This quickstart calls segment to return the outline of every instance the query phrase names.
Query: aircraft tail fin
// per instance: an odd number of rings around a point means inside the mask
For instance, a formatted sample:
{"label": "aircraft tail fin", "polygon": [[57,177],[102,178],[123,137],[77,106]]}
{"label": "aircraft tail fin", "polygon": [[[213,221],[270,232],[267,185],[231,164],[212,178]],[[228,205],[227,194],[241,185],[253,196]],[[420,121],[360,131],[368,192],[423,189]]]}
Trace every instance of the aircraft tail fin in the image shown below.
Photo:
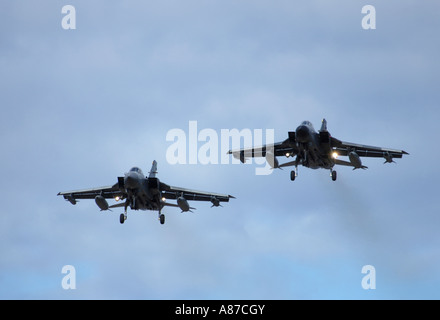
{"label": "aircraft tail fin", "polygon": [[323,131],[327,131],[327,122],[325,118],[322,120],[322,125],[320,131],[323,132]]}
{"label": "aircraft tail fin", "polygon": [[155,159],[152,164],[151,170],[150,170],[149,174],[149,178],[156,178],[157,170],[157,162]]}

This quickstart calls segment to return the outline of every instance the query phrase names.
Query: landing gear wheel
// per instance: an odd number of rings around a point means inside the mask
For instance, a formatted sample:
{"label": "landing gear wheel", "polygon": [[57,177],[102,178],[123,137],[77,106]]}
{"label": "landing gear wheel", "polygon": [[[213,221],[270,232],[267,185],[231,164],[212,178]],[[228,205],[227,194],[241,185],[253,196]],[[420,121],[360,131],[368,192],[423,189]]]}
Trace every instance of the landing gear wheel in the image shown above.
{"label": "landing gear wheel", "polygon": [[290,177],[291,181],[294,181],[296,177],[296,173],[293,169],[290,174]]}
{"label": "landing gear wheel", "polygon": [[165,222],[165,215],[164,214],[160,214],[159,218],[160,222],[161,225],[162,223],[162,226]]}
{"label": "landing gear wheel", "polygon": [[122,225],[125,221],[125,216],[126,215],[122,214],[120,216],[120,222]]}
{"label": "landing gear wheel", "polygon": [[336,181],[337,177],[337,172],[336,171],[332,171],[331,176],[332,180],[335,181]]}

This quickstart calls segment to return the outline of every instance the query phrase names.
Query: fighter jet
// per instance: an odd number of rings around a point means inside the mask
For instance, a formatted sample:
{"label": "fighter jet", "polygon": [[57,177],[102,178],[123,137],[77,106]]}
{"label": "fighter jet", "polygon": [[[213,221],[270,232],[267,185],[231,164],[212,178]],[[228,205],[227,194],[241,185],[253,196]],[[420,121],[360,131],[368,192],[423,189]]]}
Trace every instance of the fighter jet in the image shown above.
{"label": "fighter jet", "polygon": [[[195,210],[195,208],[189,206],[188,200],[199,201],[210,201],[213,207],[221,206],[220,202],[228,202],[230,198],[236,198],[230,195],[192,190],[178,187],[171,186],[162,182],[156,177],[157,171],[157,162],[153,161],[152,167],[148,177],[144,176],[140,168],[134,167],[123,177],[117,177],[118,182],[110,186],[72,191],[62,192],[57,193],[74,205],[76,204],[78,199],[94,199],[98,207],[103,211],[109,210],[113,208],[123,207],[125,212],[120,215],[120,223],[123,224],[127,218],[127,208],[129,207],[133,210],[149,210],[158,211],[158,217],[161,224],[165,224],[165,215],[160,212],[165,206],[178,207],[184,212]],[[124,201],[113,205],[109,205],[106,199],[113,199],[117,201]],[[165,202],[168,200],[177,200],[177,204]]]}
{"label": "fighter jet", "polygon": [[[291,166],[295,166],[295,170],[291,171],[290,178],[293,182],[298,174],[298,166],[302,165],[309,168],[314,169],[322,168],[330,170],[330,176],[334,182],[337,178],[337,172],[333,169],[335,165],[340,165],[353,167],[353,170],[358,169],[368,169],[362,164],[361,157],[369,157],[384,158],[386,163],[394,163],[394,158],[401,158],[409,153],[402,150],[393,149],[364,145],[341,141],[331,136],[327,129],[327,121],[323,118],[321,128],[317,133],[309,121],[303,121],[296,129],[296,131],[288,132],[288,138],[284,141],[255,148],[235,150],[229,150],[227,154],[232,154],[234,158],[239,159],[244,164],[247,158],[256,157],[266,157],[267,161],[272,168],[281,168]],[[295,157],[295,160],[286,163],[280,164],[277,158],[278,156]],[[348,161],[338,159],[339,156],[348,156]]]}

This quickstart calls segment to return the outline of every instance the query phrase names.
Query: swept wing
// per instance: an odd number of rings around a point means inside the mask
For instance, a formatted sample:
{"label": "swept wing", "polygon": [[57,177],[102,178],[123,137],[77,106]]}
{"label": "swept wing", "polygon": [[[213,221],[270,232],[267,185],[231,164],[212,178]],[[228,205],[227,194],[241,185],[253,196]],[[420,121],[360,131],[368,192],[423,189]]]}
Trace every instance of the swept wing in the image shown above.
{"label": "swept wing", "polygon": [[230,198],[236,198],[232,196],[225,194],[216,193],[201,191],[178,187],[162,184],[163,189],[162,192],[162,197],[169,199],[176,199],[182,196],[187,200],[198,201],[211,201],[215,198],[220,202],[228,202]]}
{"label": "swept wing", "polygon": [[61,195],[67,200],[74,204],[77,199],[93,199],[99,195],[107,199],[118,197],[122,197],[121,198],[125,197],[125,193],[120,190],[118,184],[116,184],[112,186],[106,186],[94,188],[77,190],[63,192],[59,192],[58,195]]}
{"label": "swept wing", "polygon": [[402,156],[408,154],[406,151],[395,149],[372,146],[359,144],[348,142],[340,141],[333,138],[334,146],[333,150],[338,153],[338,155],[344,156],[348,156],[351,151],[355,151],[360,157],[373,157],[386,158],[390,156],[393,158],[402,158]]}
{"label": "swept wing", "polygon": [[291,156],[296,155],[298,152],[297,146],[288,139],[284,141],[272,144],[268,144],[258,147],[247,148],[238,150],[229,150],[227,154],[232,154],[236,159],[240,159],[240,161],[244,163],[248,158],[261,157],[266,157],[267,153],[272,153],[275,157],[280,156],[285,156],[287,153]]}

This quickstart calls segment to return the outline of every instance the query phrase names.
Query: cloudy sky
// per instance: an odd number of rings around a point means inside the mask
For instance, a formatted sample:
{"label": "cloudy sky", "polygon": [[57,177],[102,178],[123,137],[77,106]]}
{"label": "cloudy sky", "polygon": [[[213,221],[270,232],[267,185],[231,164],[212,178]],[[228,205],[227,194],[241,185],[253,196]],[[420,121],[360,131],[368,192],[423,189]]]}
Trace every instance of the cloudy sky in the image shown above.
{"label": "cloudy sky", "polygon": [[[175,1],[24,1],[1,1],[0,6],[0,131],[3,150],[0,162],[2,204],[0,228],[0,299],[55,299],[395,299],[440,299],[440,223],[438,149],[440,49],[440,4],[433,1],[252,1]],[[332,182],[327,171],[300,167],[298,179],[291,183],[288,170],[277,170],[269,176],[255,176],[255,165],[173,165],[166,162],[167,132],[175,127],[188,132],[189,121],[197,121],[198,129],[274,129],[275,141],[280,141],[303,120],[310,120],[317,129],[325,116],[330,133],[341,140],[406,150],[411,155],[385,166],[382,159],[364,159],[368,171],[338,168],[338,181]],[[147,173],[153,160],[158,160],[159,179],[171,185],[231,194],[237,197],[222,208],[211,208],[209,203],[192,203],[197,212],[181,214],[177,208],[166,208],[167,222],[162,227],[157,220],[157,212],[130,212],[126,224],[119,225],[119,211],[101,213],[93,201],[82,201],[74,206],[55,195],[60,191],[114,184],[131,166],[139,166]],[[368,3],[376,7],[376,30],[362,30],[362,7]],[[68,3],[76,8],[76,30],[63,30],[61,8]],[[376,290],[364,290],[361,285],[363,265],[373,265],[376,270]],[[64,265],[76,267],[76,290],[64,290],[61,285]]]}

